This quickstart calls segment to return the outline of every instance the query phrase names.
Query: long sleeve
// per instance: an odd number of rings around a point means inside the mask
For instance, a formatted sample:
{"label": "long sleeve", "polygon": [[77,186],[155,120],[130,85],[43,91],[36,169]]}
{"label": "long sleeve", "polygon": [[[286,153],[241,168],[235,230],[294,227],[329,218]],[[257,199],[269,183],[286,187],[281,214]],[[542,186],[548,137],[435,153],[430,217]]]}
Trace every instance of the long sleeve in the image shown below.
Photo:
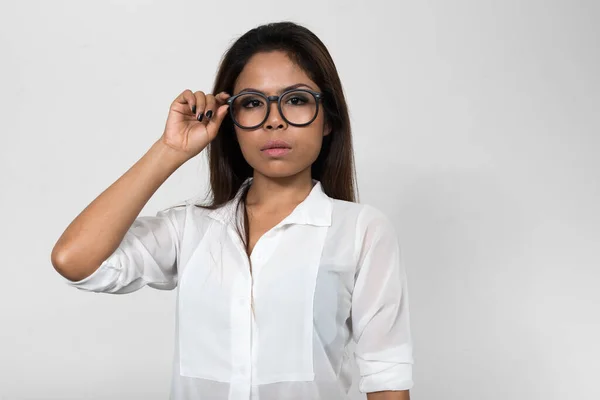
{"label": "long sleeve", "polygon": [[366,207],[359,221],[359,227],[366,224],[359,246],[359,261],[355,278],[355,286],[353,291],[351,315],[353,338],[356,343],[355,355],[360,374],[359,390],[364,393],[388,390],[409,390],[413,385],[412,374],[413,350],[410,326],[406,272],[401,258],[399,242],[393,226],[385,215],[373,207]]}
{"label": "long sleeve", "polygon": [[104,293],[121,294],[129,293],[140,289],[146,285],[155,289],[172,290],[177,286],[177,265],[182,229],[185,219],[186,208],[177,207],[157,212],[156,216],[138,216],[126,233],[118,248],[106,259],[94,273],[80,281],[72,281],[62,277],[66,283],[81,290]]}

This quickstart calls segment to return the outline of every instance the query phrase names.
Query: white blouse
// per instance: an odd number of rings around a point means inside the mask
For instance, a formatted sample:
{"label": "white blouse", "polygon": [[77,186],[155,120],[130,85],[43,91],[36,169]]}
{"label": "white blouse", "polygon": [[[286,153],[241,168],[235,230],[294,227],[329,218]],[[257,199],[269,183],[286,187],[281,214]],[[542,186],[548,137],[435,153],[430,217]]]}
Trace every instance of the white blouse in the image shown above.
{"label": "white blouse", "polygon": [[165,290],[177,289],[176,337],[170,399],[259,400],[347,400],[352,377],[347,346],[351,339],[355,341],[354,357],[360,373],[359,390],[364,393],[387,390],[406,390],[412,388],[412,348],[406,275],[395,230],[389,219],[374,207],[330,198],[324,193],[320,182],[313,179],[313,188],[308,197],[288,216],[259,239],[251,253],[252,270],[235,226],[243,214],[234,211],[242,189],[233,200],[217,210],[205,210],[190,203],[161,211],[154,216],[138,216],[115,252],[90,276],[77,282],[64,279],[68,284],[85,291],[119,294],[130,293],[145,286]]}

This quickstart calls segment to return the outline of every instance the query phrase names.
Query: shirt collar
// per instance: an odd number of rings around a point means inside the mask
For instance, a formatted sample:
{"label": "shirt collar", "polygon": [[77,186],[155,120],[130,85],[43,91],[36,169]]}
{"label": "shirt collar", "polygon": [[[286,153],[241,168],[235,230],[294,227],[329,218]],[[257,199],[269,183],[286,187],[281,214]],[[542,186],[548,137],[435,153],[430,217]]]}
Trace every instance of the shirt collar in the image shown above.
{"label": "shirt collar", "polygon": [[[291,214],[279,223],[278,226],[289,224],[305,224],[319,226],[331,226],[332,203],[332,199],[328,196],[324,192],[320,181],[312,179],[313,187],[308,196],[299,204],[294,209]],[[251,184],[253,178],[249,177],[243,183],[234,198],[215,210],[209,210],[208,216],[221,222],[226,223],[234,221],[234,217],[237,206],[246,185]]]}

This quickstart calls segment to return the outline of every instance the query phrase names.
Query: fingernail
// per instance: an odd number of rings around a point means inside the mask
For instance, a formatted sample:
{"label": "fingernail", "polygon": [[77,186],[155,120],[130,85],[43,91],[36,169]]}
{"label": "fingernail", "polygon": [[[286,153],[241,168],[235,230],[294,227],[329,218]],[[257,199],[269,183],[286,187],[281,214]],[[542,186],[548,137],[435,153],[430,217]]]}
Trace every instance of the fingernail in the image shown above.
{"label": "fingernail", "polygon": [[203,113],[201,113],[198,117],[198,121],[200,121],[201,122],[203,118]]}
{"label": "fingernail", "polygon": [[206,115],[207,119],[210,119],[213,113],[212,110],[210,110],[206,112]]}
{"label": "fingernail", "polygon": [[196,114],[196,105],[194,105],[193,104],[192,109],[193,114]]}

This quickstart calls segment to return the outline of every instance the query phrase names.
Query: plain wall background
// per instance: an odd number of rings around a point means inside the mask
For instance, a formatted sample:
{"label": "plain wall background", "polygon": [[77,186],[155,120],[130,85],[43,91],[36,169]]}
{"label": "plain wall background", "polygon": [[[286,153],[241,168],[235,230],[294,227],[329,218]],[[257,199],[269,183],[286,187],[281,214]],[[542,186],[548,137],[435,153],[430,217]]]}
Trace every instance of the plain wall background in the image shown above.
{"label": "plain wall background", "polygon": [[[38,1],[1,2],[0,9],[1,226],[0,357],[0,399],[166,399],[169,391],[174,335],[176,293],[145,288],[129,295],[88,294],[66,286],[50,264],[50,253],[58,237],[78,213],[143,155],[163,131],[170,103],[184,89],[209,91],[222,53],[239,35],[261,23],[289,19],[311,28],[328,46],[340,74],[351,112],[361,201],[380,208],[394,220],[399,233],[408,276],[415,354],[413,400],[599,399],[600,277],[600,78],[599,1],[448,1],[382,2],[271,1],[235,2],[167,1]],[[143,216],[206,192],[207,172],[203,154],[180,168],[158,191],[142,211]]]}

